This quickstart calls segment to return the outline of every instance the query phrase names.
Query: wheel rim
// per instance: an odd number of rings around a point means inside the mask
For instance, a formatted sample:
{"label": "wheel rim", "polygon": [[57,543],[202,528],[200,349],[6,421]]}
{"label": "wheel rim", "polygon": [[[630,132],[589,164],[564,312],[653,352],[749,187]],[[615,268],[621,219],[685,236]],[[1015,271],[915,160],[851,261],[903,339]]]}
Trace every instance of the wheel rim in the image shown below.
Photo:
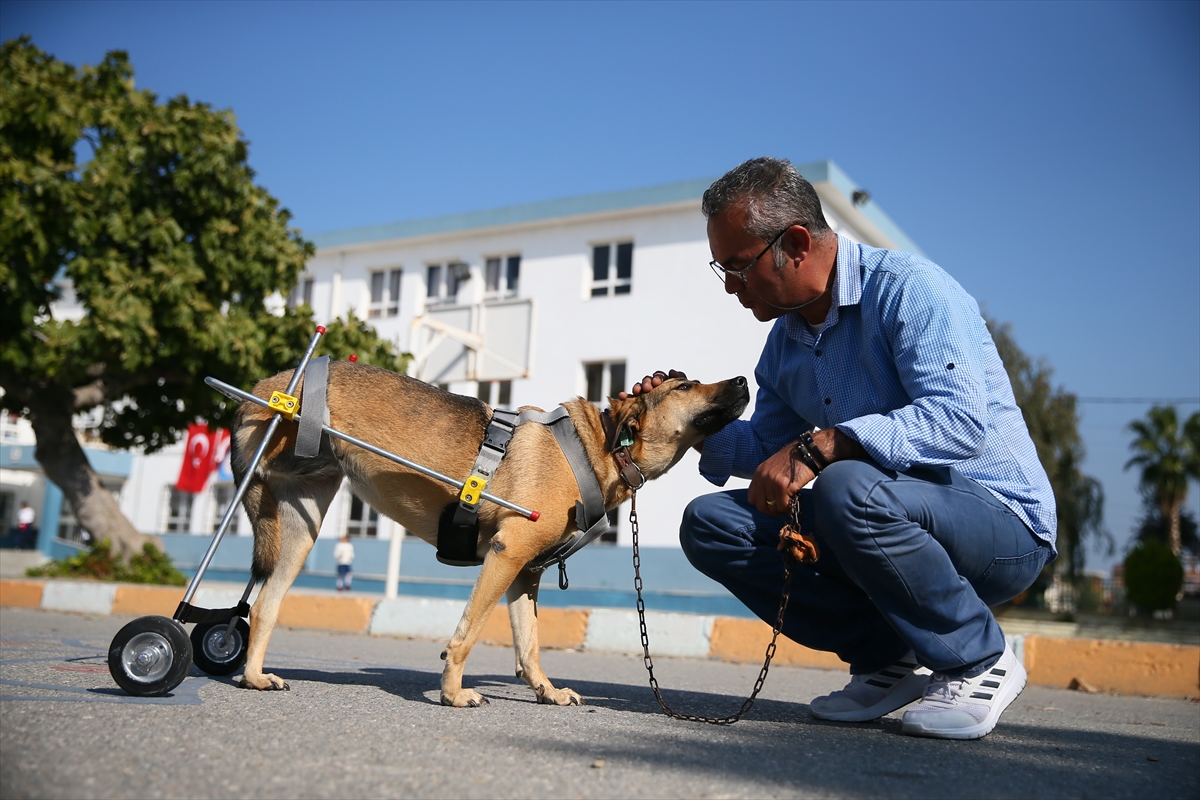
{"label": "wheel rim", "polygon": [[211,660],[218,663],[225,663],[234,659],[241,650],[241,636],[236,627],[226,634],[227,626],[223,624],[213,627],[203,638],[203,653]]}
{"label": "wheel rim", "polygon": [[171,644],[160,633],[144,632],[132,638],[122,650],[122,663],[126,674],[133,680],[143,683],[152,683],[162,679],[169,672],[174,660]]}

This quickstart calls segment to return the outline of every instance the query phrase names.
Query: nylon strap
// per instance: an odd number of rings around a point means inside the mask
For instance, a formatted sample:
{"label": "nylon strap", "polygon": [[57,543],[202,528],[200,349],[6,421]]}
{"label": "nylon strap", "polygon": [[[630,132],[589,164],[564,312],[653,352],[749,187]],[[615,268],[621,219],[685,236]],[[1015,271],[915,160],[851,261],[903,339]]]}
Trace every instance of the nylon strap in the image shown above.
{"label": "nylon strap", "polygon": [[[515,412],[495,408],[470,475],[479,475],[490,483],[506,452],[519,418]],[[472,525],[478,517],[479,503],[471,504],[460,500],[454,514],[454,525]]]}
{"label": "nylon strap", "polygon": [[318,456],[322,433],[322,426],[330,424],[329,412],[326,399],[330,356],[323,356],[309,361],[305,374],[301,405],[303,412],[299,423],[295,451],[296,456],[306,458]]}
{"label": "nylon strap", "polygon": [[[578,531],[565,541],[541,554],[528,564],[527,568],[535,572],[543,571],[552,564],[559,563],[562,571],[562,562],[607,531],[609,526],[602,491],[582,442],[566,408],[561,406],[550,412],[525,411],[520,416],[520,422],[531,421],[546,425],[551,429],[571,468],[580,491],[582,502],[576,502],[576,523]],[[560,576],[560,586],[566,577]]]}

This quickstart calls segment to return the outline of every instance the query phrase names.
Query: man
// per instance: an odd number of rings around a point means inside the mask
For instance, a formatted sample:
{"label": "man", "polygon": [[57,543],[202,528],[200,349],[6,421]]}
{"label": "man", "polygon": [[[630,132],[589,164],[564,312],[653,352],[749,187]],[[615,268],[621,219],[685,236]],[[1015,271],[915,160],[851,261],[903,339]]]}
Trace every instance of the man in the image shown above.
{"label": "man", "polygon": [[[702,496],[688,505],[681,527],[681,545],[694,566],[726,587],[764,621],[774,622],[783,586],[778,534],[793,496],[820,474],[811,489],[802,491],[802,528],[818,545],[818,561],[794,567],[784,634],[807,647],[834,652],[850,665],[851,679],[844,689],[811,701],[811,714],[820,719],[868,722],[919,700],[903,717],[903,733],[957,739],[985,737],[1027,680],[988,607],[1023,592],[1055,555],[1055,502],[997,352],[974,300],[946,273],[923,257],[860,245],[830,230],[814,189],[788,162],[763,157],[742,164],[714,183],[702,198],[714,270],[726,289],[760,321],[775,321],[755,371],[759,390],[752,419],[733,423],[703,443],[699,470],[711,482],[723,486],[730,475],[750,478],[749,489]],[[632,388],[635,394],[659,384],[665,376],[660,372]]]}

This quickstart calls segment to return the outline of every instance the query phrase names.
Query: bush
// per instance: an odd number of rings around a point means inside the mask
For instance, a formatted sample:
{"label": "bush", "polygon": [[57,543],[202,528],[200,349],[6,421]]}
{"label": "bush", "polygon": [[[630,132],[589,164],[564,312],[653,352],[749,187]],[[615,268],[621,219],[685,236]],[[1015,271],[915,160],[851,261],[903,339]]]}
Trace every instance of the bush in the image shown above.
{"label": "bush", "polygon": [[133,556],[128,564],[113,556],[111,540],[104,539],[93,543],[87,551],[81,551],[67,558],[50,562],[42,566],[28,569],[26,574],[31,577],[69,577],[132,583],[182,586],[187,583],[186,576],[172,566],[170,557],[150,542],[146,542],[141,553]]}
{"label": "bush", "polygon": [[1143,611],[1153,611],[1173,608],[1183,583],[1183,570],[1181,562],[1168,546],[1156,540],[1148,540],[1140,543],[1126,557],[1124,563],[1124,579],[1128,601]]}

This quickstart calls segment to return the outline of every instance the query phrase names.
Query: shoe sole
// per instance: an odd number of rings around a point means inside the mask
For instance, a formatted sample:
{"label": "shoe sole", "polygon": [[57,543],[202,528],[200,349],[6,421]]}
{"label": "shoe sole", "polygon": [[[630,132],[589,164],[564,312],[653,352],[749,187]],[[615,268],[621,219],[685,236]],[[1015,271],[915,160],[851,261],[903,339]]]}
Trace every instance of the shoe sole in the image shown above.
{"label": "shoe sole", "polygon": [[829,721],[856,722],[867,722],[875,720],[914,702],[923,696],[931,676],[927,673],[910,675],[897,682],[883,699],[872,706],[863,709],[832,712],[820,712],[810,706],[810,715],[817,719]]}
{"label": "shoe sole", "polygon": [[986,718],[978,725],[966,728],[948,729],[927,728],[919,722],[903,721],[902,734],[932,738],[963,740],[972,740],[982,738],[990,733],[995,727],[1000,717],[1007,708],[1021,693],[1027,684],[1027,674],[1022,665],[1020,680],[1009,683],[1003,690],[1003,694],[991,708]]}

